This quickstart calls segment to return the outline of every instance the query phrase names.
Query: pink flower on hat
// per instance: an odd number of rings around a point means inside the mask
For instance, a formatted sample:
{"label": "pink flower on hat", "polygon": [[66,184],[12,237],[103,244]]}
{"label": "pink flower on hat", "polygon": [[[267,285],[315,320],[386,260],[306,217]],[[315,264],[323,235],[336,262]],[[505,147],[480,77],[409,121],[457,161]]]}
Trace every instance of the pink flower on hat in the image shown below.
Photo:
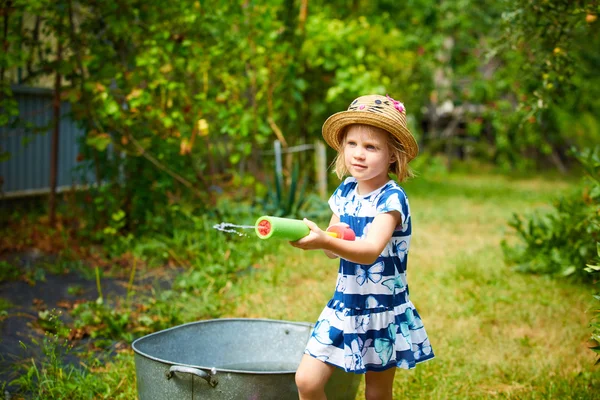
{"label": "pink flower on hat", "polygon": [[386,93],[386,97],[390,100],[391,100],[394,106],[398,111],[402,113],[406,111],[404,104],[400,102],[395,100],[388,95]]}

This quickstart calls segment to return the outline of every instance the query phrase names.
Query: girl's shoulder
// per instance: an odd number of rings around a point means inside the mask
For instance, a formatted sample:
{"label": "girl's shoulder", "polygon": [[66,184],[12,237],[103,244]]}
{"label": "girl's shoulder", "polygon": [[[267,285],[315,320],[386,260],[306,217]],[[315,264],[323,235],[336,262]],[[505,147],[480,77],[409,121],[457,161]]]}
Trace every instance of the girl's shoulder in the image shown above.
{"label": "girl's shoulder", "polygon": [[357,183],[357,179],[351,176],[346,178],[345,178],[343,182],[339,185],[342,186],[351,185],[356,186],[358,182]]}
{"label": "girl's shoulder", "polygon": [[387,197],[391,195],[396,194],[400,196],[400,197],[407,198],[406,192],[405,191],[399,183],[398,183],[394,180],[389,180],[387,184],[384,186],[379,194],[382,197]]}
{"label": "girl's shoulder", "polygon": [[409,213],[409,205],[406,193],[402,187],[394,180],[390,180],[383,188],[374,201],[375,205],[380,212],[387,210],[398,210],[405,214]]}
{"label": "girl's shoulder", "polygon": [[358,183],[357,180],[353,177],[348,177],[341,183],[340,184],[334,193],[340,195],[344,196],[356,189]]}

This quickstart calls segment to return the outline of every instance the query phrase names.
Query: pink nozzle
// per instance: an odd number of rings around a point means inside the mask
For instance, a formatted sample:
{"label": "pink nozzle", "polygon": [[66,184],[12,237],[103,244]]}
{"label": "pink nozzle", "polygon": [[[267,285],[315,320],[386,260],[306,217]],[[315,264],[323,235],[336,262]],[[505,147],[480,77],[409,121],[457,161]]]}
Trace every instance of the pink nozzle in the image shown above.
{"label": "pink nozzle", "polygon": [[337,238],[344,239],[342,240],[354,241],[356,237],[354,231],[347,225],[343,223],[338,223],[340,224],[335,224],[328,227],[326,231],[329,232],[333,232],[337,234]]}
{"label": "pink nozzle", "polygon": [[259,236],[266,236],[270,233],[271,229],[271,224],[268,220],[264,219],[265,220],[261,220],[258,224],[258,230]]}

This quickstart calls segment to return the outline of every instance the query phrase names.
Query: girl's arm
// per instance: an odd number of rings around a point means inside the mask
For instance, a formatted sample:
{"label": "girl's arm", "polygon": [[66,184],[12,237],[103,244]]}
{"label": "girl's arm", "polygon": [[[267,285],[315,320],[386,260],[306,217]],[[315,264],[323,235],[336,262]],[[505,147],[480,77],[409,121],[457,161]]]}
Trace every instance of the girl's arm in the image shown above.
{"label": "girl's arm", "polygon": [[305,222],[312,232],[307,236],[297,241],[290,243],[294,246],[305,250],[316,249],[323,249],[326,253],[329,252],[352,262],[365,265],[371,264],[375,262],[389,241],[395,229],[401,223],[401,217],[398,211],[379,214],[375,217],[370,227],[366,238],[361,240],[351,241],[342,240],[331,237],[324,232],[315,224],[305,218]]}

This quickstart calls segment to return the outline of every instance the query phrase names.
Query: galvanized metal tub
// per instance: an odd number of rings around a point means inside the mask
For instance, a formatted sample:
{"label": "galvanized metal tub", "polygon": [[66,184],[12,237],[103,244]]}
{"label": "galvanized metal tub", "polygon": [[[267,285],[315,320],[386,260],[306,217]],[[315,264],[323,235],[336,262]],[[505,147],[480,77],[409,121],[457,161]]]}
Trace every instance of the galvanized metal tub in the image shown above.
{"label": "galvanized metal tub", "polygon": [[[145,336],[134,341],[132,345],[134,351],[138,394],[139,400],[178,399],[239,399],[282,400],[298,398],[294,377],[312,328],[312,324],[262,319],[240,319],[207,320],[182,325]],[[355,399],[361,376],[343,371],[336,368],[326,387],[327,399],[332,400],[346,400]]]}

